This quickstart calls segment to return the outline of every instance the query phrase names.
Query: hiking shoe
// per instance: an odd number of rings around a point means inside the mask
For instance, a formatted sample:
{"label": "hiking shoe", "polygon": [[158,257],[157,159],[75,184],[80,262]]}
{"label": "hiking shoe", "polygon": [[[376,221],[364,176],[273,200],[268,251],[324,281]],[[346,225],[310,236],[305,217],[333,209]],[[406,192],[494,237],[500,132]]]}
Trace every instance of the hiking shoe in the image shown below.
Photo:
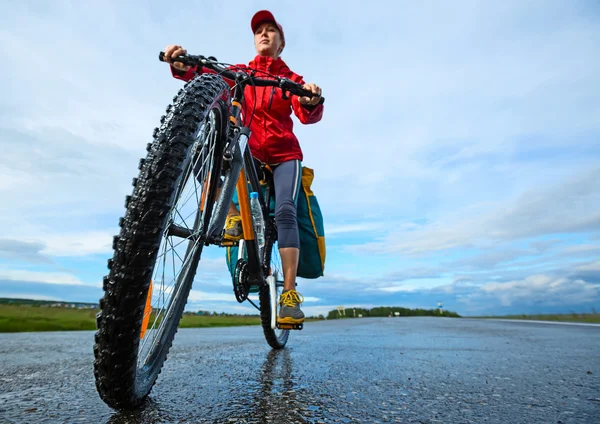
{"label": "hiking shoe", "polygon": [[240,215],[232,215],[227,219],[226,224],[224,238],[225,239],[233,241],[239,241],[243,236],[243,229]]}
{"label": "hiking shoe", "polygon": [[278,323],[293,324],[299,324],[303,323],[305,317],[303,313],[299,308],[299,304],[303,302],[303,296],[294,290],[284,290],[281,295],[278,303],[282,305],[277,320]]}

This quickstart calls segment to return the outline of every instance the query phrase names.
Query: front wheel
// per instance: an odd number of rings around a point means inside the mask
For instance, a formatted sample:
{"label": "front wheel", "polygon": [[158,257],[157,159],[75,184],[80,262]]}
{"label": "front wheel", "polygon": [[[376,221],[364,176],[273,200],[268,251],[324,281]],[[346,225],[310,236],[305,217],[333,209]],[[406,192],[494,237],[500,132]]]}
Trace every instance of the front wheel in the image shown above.
{"label": "front wheel", "polygon": [[105,403],[115,409],[127,409],[137,407],[150,392],[165,361],[179,324],[196,271],[208,227],[220,177],[224,142],[227,135],[229,88],[222,78],[207,73],[186,84],[176,97],[161,120],[162,126],[156,129],[154,142],[148,145],[148,156],[140,162],[140,174],[134,181],[133,195],[127,197],[125,216],[120,219],[121,232],[113,241],[114,257],[107,263],[110,270],[103,283],[104,295],[100,303],[94,349],[94,371],[97,390]]}

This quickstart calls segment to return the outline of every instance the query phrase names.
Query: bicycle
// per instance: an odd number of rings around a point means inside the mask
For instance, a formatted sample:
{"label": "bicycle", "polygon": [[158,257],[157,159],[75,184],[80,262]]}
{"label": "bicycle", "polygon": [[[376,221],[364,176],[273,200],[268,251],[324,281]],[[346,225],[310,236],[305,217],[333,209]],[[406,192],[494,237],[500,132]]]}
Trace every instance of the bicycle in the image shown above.
{"label": "bicycle", "polygon": [[[274,350],[286,346],[290,330],[301,330],[302,326],[280,325],[276,322],[278,291],[283,288],[283,274],[275,262],[277,230],[271,206],[274,193],[267,169],[260,169],[264,178],[260,178],[248,145],[250,134],[249,126],[238,125],[246,85],[280,87],[284,99],[291,95],[314,96],[292,80],[264,73],[267,77],[260,78],[217,61],[214,57],[184,55],[175,60],[190,66],[198,65],[211,70],[186,83],[167,108],[153,134],[154,140],[146,145],[147,155],[139,163],[139,175],[133,179],[133,194],[126,196],[124,216],[119,219],[120,232],[113,240],[113,257],[108,260],[109,273],[104,278],[94,346],[94,372],[97,389],[103,401],[114,409],[135,408],[148,396],[166,359],[190,294],[203,248],[210,245],[240,247],[233,277],[234,293],[238,302],[248,301],[260,311],[261,325],[267,342]],[[228,209],[236,188],[244,236],[237,244],[224,240],[224,228]],[[249,192],[257,192],[265,224],[263,250],[259,249],[250,207]],[[172,259],[173,279],[165,279],[167,261]],[[248,297],[252,290],[258,294],[259,307]],[[224,77],[235,82],[232,91]],[[182,263],[179,272],[174,272],[177,260]],[[160,52],[159,60],[164,61],[164,52]],[[183,256],[175,252],[179,247]],[[162,274],[156,271],[162,265]]]}

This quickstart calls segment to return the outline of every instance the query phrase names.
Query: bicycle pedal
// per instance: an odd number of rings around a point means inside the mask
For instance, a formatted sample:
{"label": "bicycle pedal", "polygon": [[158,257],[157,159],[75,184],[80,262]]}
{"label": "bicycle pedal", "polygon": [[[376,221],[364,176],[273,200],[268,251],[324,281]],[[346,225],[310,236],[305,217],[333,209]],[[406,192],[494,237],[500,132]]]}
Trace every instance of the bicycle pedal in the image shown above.
{"label": "bicycle pedal", "polygon": [[281,323],[277,323],[277,327],[278,329],[289,330],[302,330],[303,328],[303,324],[293,324]]}

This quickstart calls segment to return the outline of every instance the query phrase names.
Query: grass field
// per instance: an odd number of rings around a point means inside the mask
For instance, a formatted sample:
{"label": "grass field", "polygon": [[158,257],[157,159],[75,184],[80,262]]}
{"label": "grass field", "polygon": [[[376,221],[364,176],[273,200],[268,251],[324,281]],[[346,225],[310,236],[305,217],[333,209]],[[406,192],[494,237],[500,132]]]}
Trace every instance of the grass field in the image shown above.
{"label": "grass field", "polygon": [[79,330],[91,330],[95,329],[95,315],[97,311],[93,309],[80,309],[54,308],[34,306],[30,306],[0,305],[0,332],[48,331]]}
{"label": "grass field", "polygon": [[539,314],[529,315],[523,314],[519,315],[497,316],[488,316],[472,317],[475,318],[486,318],[507,319],[530,320],[550,321],[571,322],[596,323],[600,323],[600,313],[572,313],[570,314]]}
{"label": "grass field", "polygon": [[[97,309],[82,309],[56,308],[22,305],[0,305],[0,332],[60,331],[95,330],[95,316],[98,311]],[[260,317],[244,316],[212,316],[184,315],[180,324],[181,328],[218,327],[252,325],[260,325]]]}
{"label": "grass field", "polygon": [[[95,330],[95,316],[98,311],[97,309],[78,309],[62,307],[42,307],[38,305],[14,305],[0,304],[0,333],[14,332]],[[181,328],[223,327],[234,326],[260,325],[260,318],[256,316],[202,316],[185,314],[180,323]],[[471,318],[491,318],[573,322],[600,323],[600,313],[572,313],[571,314],[527,315],[491,316],[480,316]],[[307,323],[315,319],[306,318]]]}

